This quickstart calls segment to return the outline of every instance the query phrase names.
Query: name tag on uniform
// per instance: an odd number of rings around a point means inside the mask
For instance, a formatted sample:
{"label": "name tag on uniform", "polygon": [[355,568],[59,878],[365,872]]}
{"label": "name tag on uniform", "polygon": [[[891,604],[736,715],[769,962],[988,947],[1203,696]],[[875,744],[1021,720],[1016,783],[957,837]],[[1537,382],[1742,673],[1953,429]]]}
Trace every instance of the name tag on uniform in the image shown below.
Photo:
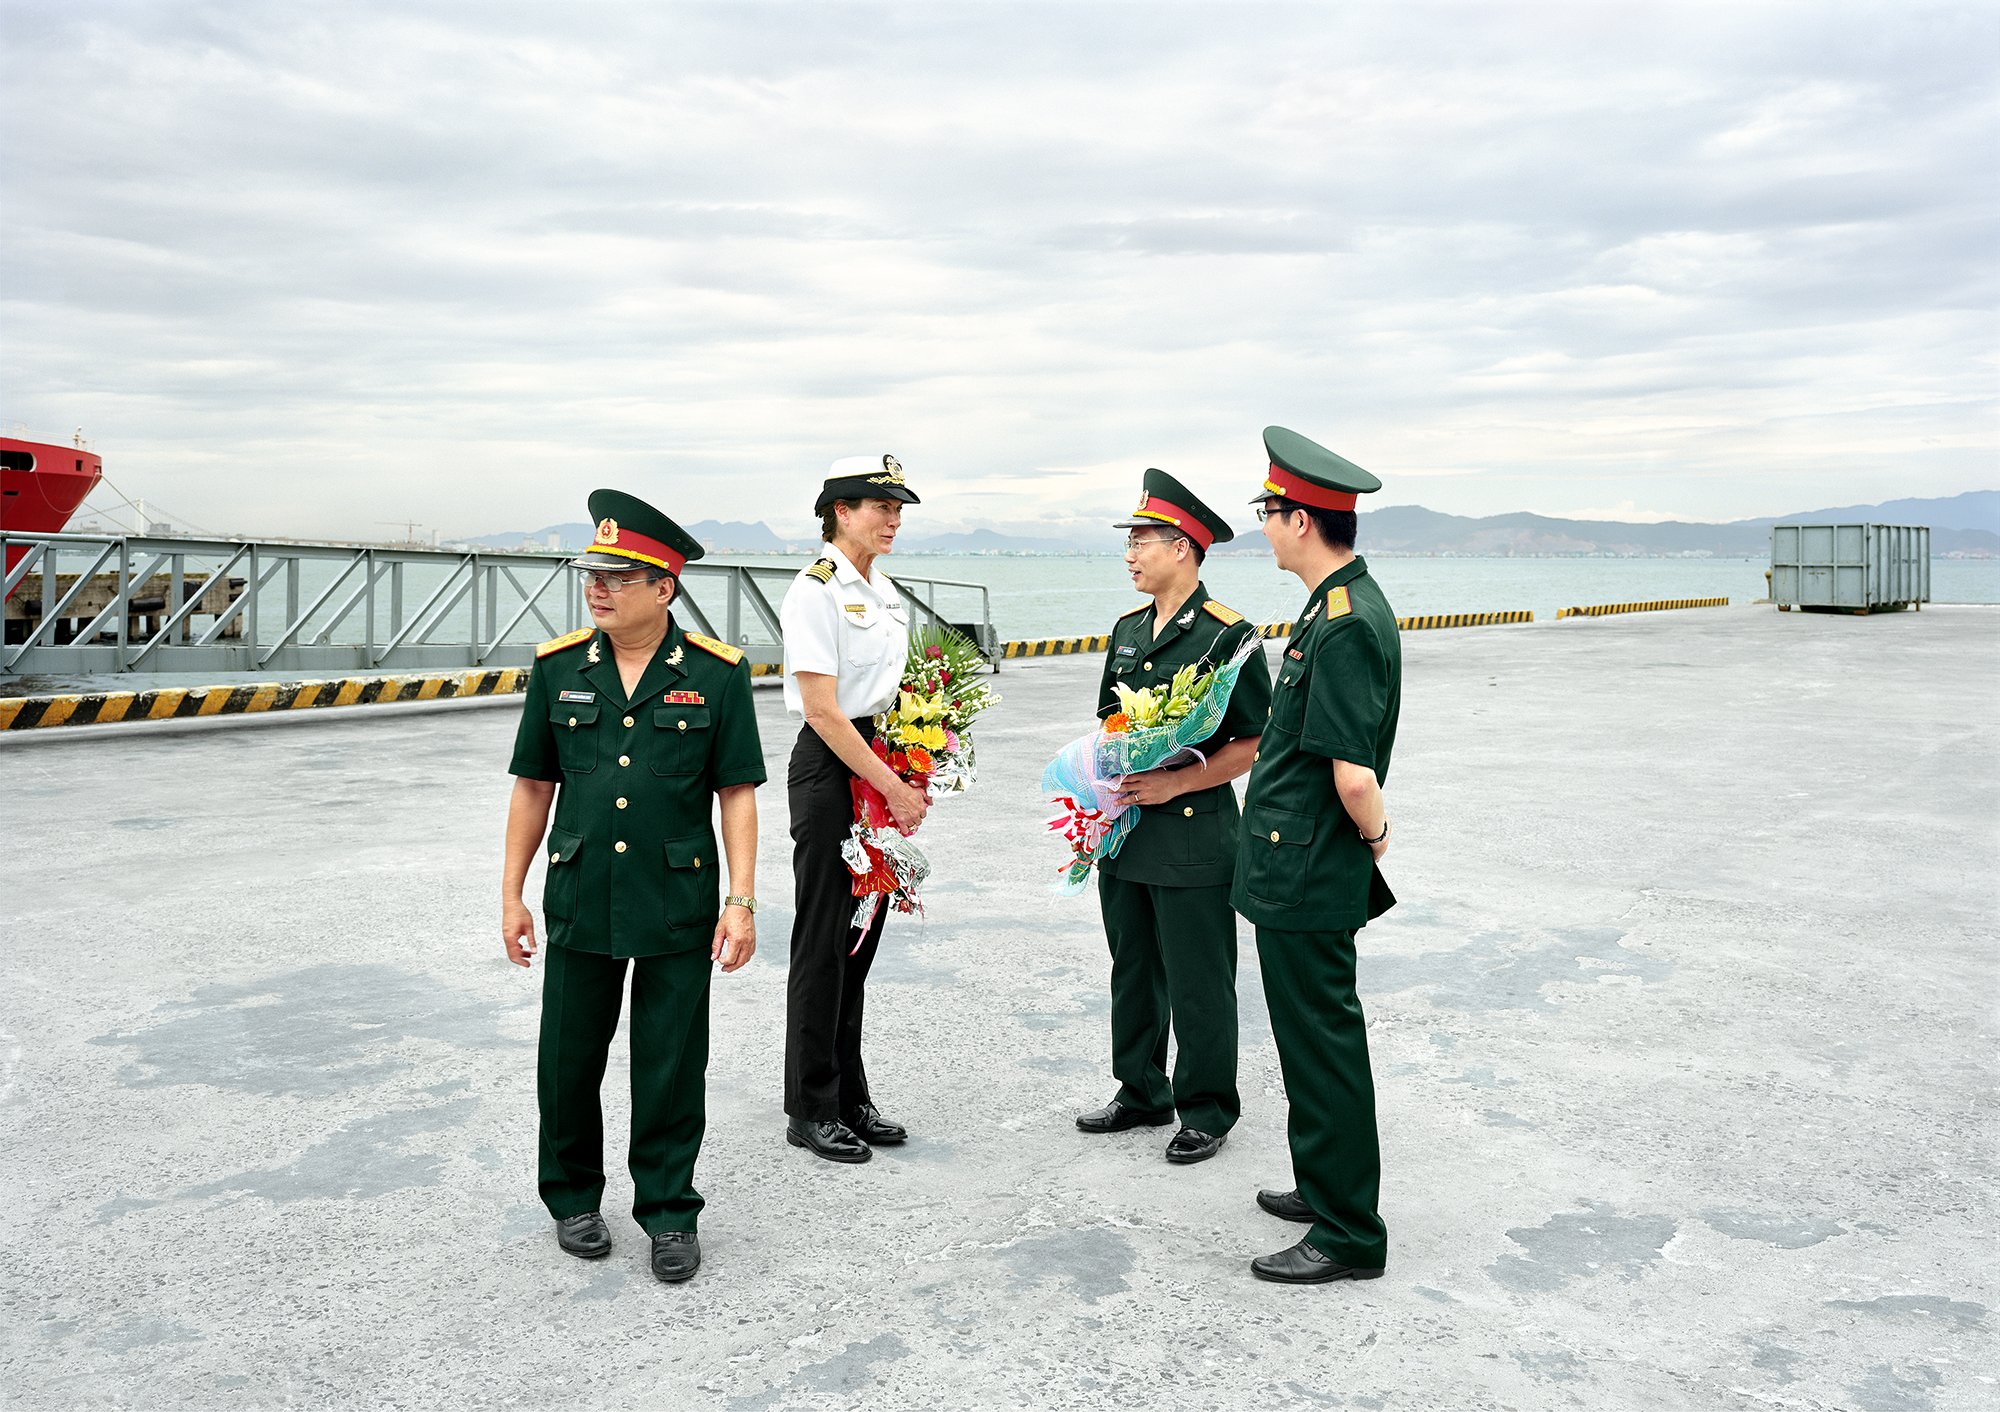
{"label": "name tag on uniform", "polygon": [[859,616],[867,611],[866,605],[861,603],[849,603],[843,605],[846,612],[852,615]]}
{"label": "name tag on uniform", "polygon": [[664,697],[664,704],[673,705],[701,705],[706,704],[704,698],[700,693],[691,691],[668,691]]}
{"label": "name tag on uniform", "polygon": [[1116,655],[1122,657],[1137,656],[1137,651],[1136,647],[1128,645],[1121,645],[1116,648]]}
{"label": "name tag on uniform", "polygon": [[559,693],[559,701],[567,703],[587,703],[594,702],[595,692],[568,690],[564,690]]}

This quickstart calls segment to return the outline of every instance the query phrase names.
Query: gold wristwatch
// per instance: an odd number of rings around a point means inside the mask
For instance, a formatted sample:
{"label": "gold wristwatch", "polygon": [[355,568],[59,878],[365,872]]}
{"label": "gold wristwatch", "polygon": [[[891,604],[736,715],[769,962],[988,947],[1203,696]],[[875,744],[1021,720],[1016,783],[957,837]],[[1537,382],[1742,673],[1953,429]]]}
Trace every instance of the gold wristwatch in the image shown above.
{"label": "gold wristwatch", "polygon": [[739,906],[754,915],[757,909],[757,901],[754,896],[738,895],[727,895],[724,899],[724,906]]}

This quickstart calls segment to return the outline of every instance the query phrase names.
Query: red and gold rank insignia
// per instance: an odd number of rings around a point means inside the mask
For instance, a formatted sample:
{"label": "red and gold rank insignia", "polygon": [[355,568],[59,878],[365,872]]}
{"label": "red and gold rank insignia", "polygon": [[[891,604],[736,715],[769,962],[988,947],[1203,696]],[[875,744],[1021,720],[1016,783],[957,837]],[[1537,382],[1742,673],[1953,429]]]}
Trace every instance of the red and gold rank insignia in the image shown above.
{"label": "red and gold rank insignia", "polygon": [[705,699],[700,693],[692,691],[675,690],[665,693],[663,704],[672,705],[705,705]]}

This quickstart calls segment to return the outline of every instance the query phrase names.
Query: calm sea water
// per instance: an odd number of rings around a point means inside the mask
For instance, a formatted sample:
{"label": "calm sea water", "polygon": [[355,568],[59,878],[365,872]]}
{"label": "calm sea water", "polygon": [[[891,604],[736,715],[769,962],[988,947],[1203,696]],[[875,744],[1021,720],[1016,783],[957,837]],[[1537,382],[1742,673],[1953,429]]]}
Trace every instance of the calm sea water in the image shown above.
{"label": "calm sea water", "polygon": [[[1540,620],[1553,617],[1558,608],[1603,603],[1725,596],[1739,604],[1767,596],[1764,559],[1574,559],[1375,557],[1363,555],[1400,616],[1529,609]],[[1117,615],[1138,604],[1118,555],[1031,557],[897,554],[881,561],[891,574],[924,592],[915,581],[930,578],[980,582],[990,591],[992,618],[1003,640],[1106,632]],[[1303,604],[1305,590],[1294,576],[1279,571],[1267,556],[1214,556],[1204,566],[1203,579],[1213,597],[1260,623],[1292,621]],[[1938,602],[2000,603],[2000,561],[1939,560],[1933,562],[1933,599]],[[953,619],[970,600],[963,590],[944,590],[936,607]],[[797,565],[799,561],[745,556],[727,562]]]}
{"label": "calm sea water", "polygon": [[[1764,559],[1600,559],[1369,557],[1370,569],[1401,616],[1528,609],[1544,621],[1562,607],[1602,603],[1724,596],[1740,604],[1766,596]],[[890,554],[883,565],[954,621],[970,620],[978,613],[977,590],[925,583],[931,579],[982,585],[989,591],[991,616],[1002,640],[1068,636],[1106,632],[1117,616],[1142,602],[1129,586],[1121,556],[1011,556]],[[1264,555],[1211,557],[1202,574],[1212,596],[1260,623],[1292,621],[1303,603],[1305,589]],[[159,672],[108,677],[0,677],[0,696],[115,687],[130,690],[261,679],[271,673]],[[1934,560],[1933,601],[2000,604],[2000,561]],[[797,571],[809,559],[726,555],[714,561]],[[533,641],[541,634],[530,621],[509,640]],[[358,626],[350,624],[334,640],[357,641]],[[782,593],[783,581],[766,582],[767,591]],[[313,572],[330,578],[331,566],[313,566]],[[308,575],[307,595],[322,586]],[[425,585],[410,589],[419,602]]]}

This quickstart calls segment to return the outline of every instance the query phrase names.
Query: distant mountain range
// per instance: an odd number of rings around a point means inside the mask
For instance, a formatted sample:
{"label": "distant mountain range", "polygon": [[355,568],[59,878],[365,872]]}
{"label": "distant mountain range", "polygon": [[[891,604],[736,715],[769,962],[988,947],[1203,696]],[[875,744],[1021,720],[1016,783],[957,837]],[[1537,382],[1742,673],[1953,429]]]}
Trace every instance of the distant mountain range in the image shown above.
{"label": "distant mountain range", "polygon": [[[2000,491],[1982,489],[1946,498],[1904,499],[1723,523],[1668,522],[1652,523],[1565,519],[1522,512],[1481,517],[1451,515],[1414,506],[1393,506],[1360,514],[1360,540],[1364,551],[1417,555],[1563,557],[1758,557],[1768,552],[1771,524],[1863,522],[1930,525],[1933,554],[2000,557]],[[1014,554],[1105,552],[1110,537],[1073,538],[1008,534],[980,528],[971,532],[907,537],[898,543],[903,552]],[[707,521],[686,527],[711,553],[780,554],[813,551],[818,540],[789,541],[761,523]],[[491,535],[460,541],[481,548],[512,549],[527,545],[573,550],[589,544],[592,526],[575,522],[549,526],[530,534]],[[1265,553],[1256,536],[1245,534],[1216,553]]]}

